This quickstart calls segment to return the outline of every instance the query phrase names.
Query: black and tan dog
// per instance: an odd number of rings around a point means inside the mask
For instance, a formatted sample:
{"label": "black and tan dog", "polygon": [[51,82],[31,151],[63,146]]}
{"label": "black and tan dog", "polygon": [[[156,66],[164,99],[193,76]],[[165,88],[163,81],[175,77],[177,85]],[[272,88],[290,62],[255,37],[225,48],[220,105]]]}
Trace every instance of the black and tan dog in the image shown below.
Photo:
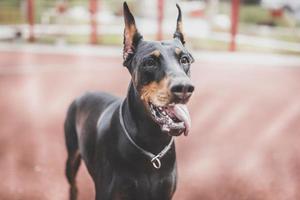
{"label": "black and tan dog", "polygon": [[135,21],[126,3],[124,3],[124,16],[125,20],[123,65],[127,67],[132,77],[127,96],[124,100],[105,93],[88,93],[76,99],[69,108],[65,124],[65,134],[68,157],[66,167],[66,173],[70,186],[70,199],[74,200],[78,197],[75,178],[82,158],[94,182],[97,200],[170,200],[175,192],[177,175],[174,136],[187,135],[190,128],[190,118],[185,104],[187,103],[194,89],[190,79],[190,64],[194,61],[191,55],[184,46],[184,38],[182,31],[181,9],[177,6],[179,12],[177,20],[177,27],[173,39],[169,41],[144,41],[136,26]]}

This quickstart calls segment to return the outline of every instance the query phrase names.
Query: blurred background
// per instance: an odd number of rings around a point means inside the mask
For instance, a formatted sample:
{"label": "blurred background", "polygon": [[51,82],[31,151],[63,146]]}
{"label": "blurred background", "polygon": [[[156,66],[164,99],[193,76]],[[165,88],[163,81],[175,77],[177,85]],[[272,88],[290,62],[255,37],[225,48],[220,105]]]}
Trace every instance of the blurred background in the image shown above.
{"label": "blurred background", "polygon": [[[174,0],[128,0],[129,5],[135,16],[138,28],[147,40],[158,39],[170,39],[175,29],[177,15],[176,2],[180,3],[183,13],[183,25],[188,47],[196,60],[192,67],[192,79],[196,88],[189,105],[192,122],[192,130],[189,136],[176,138],[178,161],[179,181],[174,200],[300,200],[300,194],[300,43],[300,0]],[[64,175],[64,168],[66,156],[63,133],[63,124],[67,108],[72,100],[86,91],[108,91],[124,98],[130,78],[129,74],[122,64],[123,17],[122,16],[122,0],[0,0],[0,178],[0,199],[7,200],[39,199],[52,200],[68,199],[68,185]],[[93,184],[83,164],[78,174],[79,199],[94,199]]]}
{"label": "blurred background", "polygon": [[[300,52],[299,46],[300,2],[295,0],[191,0],[179,1],[185,16],[185,32],[189,38],[190,44],[194,49],[217,50],[227,50],[231,37],[231,33],[239,32],[236,40],[239,50],[287,53],[296,54]],[[123,1],[115,0],[1,0],[0,5],[0,21],[1,25],[0,40],[5,41],[27,42],[28,40],[43,44],[85,44],[120,45],[122,41],[123,21],[121,5]],[[156,38],[161,39],[172,34],[175,15],[177,11],[174,7],[176,0],[159,0],[149,1],[143,0],[139,1],[129,0],[130,7],[135,12],[140,29],[149,39]]]}

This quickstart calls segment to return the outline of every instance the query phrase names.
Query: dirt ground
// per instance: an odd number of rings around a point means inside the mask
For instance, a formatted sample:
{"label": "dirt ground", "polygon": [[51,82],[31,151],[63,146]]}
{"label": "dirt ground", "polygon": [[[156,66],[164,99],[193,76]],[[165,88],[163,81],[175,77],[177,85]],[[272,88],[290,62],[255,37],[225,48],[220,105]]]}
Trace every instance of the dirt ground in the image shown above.
{"label": "dirt ground", "polygon": [[[196,88],[189,105],[192,121],[192,131],[188,137],[180,137],[176,139],[178,159],[179,175],[178,187],[174,200],[300,200],[300,192],[300,66],[279,65],[275,67],[267,59],[263,65],[246,63],[204,61],[198,60],[192,67],[192,75]],[[84,92],[101,90],[124,96],[126,92],[129,78],[126,68],[122,67],[120,57],[111,57],[81,56],[6,52],[0,52],[0,200],[68,200],[68,187],[64,174],[64,167],[66,156],[63,134],[63,123],[67,107],[74,98]],[[80,200],[93,199],[94,194],[92,182],[84,165],[82,165],[78,177]]]}

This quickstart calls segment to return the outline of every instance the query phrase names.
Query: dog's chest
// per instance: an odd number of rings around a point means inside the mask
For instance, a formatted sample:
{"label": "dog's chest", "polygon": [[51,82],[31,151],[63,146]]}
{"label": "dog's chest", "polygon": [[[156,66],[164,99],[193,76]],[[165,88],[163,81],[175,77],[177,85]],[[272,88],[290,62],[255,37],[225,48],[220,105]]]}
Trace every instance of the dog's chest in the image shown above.
{"label": "dog's chest", "polygon": [[140,175],[136,177],[128,177],[122,180],[125,182],[121,186],[121,187],[116,196],[120,197],[115,199],[121,199],[123,200],[128,199],[132,200],[133,199],[141,200],[139,199],[148,200],[170,200],[175,190],[176,184],[176,174],[168,173],[169,174],[157,173],[153,173],[151,174],[146,174]]}

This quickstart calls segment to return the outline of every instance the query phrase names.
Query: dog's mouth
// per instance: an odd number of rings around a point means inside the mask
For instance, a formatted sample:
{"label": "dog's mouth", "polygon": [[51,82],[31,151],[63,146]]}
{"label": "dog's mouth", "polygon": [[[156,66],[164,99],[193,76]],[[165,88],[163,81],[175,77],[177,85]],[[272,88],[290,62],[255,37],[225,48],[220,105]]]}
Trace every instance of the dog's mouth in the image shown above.
{"label": "dog's mouth", "polygon": [[187,136],[191,126],[191,121],[189,113],[186,105],[182,104],[170,104],[166,106],[157,106],[150,102],[149,103],[149,108],[151,115],[155,122],[159,124],[162,130],[162,131],[167,133],[171,136],[180,136],[183,132],[185,136]]}

